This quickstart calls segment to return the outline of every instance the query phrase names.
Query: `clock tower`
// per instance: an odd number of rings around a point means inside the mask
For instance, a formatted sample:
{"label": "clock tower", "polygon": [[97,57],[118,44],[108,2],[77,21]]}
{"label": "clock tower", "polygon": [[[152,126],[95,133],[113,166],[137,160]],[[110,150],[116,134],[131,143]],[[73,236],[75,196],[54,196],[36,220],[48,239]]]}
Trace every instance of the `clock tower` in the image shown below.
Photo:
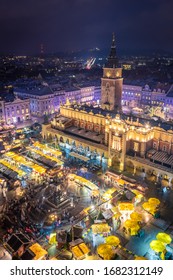
{"label": "clock tower", "polygon": [[103,78],[101,78],[101,105],[102,109],[104,109],[121,113],[122,107],[121,109],[122,89],[123,81],[122,74],[122,70],[123,69],[118,66],[118,60],[116,54],[115,36],[113,32],[113,34],[111,50],[104,68],[103,69]]}

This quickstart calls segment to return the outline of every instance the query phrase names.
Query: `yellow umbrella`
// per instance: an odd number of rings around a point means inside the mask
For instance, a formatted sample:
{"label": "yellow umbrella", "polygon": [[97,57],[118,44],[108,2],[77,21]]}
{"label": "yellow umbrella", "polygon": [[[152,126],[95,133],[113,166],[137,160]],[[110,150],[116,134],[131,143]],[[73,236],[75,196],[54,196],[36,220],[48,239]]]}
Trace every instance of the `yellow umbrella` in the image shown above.
{"label": "yellow umbrella", "polygon": [[124,222],[124,226],[128,228],[133,228],[137,226],[139,227],[138,223],[136,223],[138,222],[130,219],[128,219]]}
{"label": "yellow umbrella", "polygon": [[164,245],[161,241],[157,240],[152,240],[150,244],[150,248],[156,252],[159,252],[157,253],[162,252],[165,250],[165,246]]}
{"label": "yellow umbrella", "polygon": [[140,222],[142,221],[142,215],[141,214],[137,212],[134,212],[130,214],[130,218],[135,221]]}
{"label": "yellow umbrella", "polygon": [[106,244],[116,247],[120,244],[120,239],[118,237],[114,236],[109,236],[105,238]]}
{"label": "yellow umbrella", "polygon": [[114,257],[114,252],[111,245],[105,244],[100,244],[97,248],[97,252],[104,260],[108,260],[112,259],[113,255]]}
{"label": "yellow umbrella", "polygon": [[124,226],[126,228],[129,230],[130,230],[130,234],[133,235],[139,234],[138,233],[138,232],[140,228],[140,227],[137,221],[136,221],[129,219],[125,221]]}
{"label": "yellow umbrella", "polygon": [[156,209],[157,206],[153,204],[151,204],[148,202],[144,202],[142,206],[144,209],[145,210],[154,215],[155,214],[157,210]]}
{"label": "yellow umbrella", "polygon": [[148,199],[149,204],[153,204],[157,206],[160,205],[160,200],[156,198],[149,198],[149,201]]}
{"label": "yellow umbrella", "polygon": [[160,241],[165,244],[170,244],[172,240],[172,238],[170,237],[171,236],[165,233],[158,233],[156,237],[156,239]]}
{"label": "yellow umbrella", "polygon": [[150,203],[149,205],[149,202],[144,202],[142,205],[142,207],[146,210],[148,210],[152,207]]}
{"label": "yellow umbrella", "polygon": [[134,209],[134,205],[132,203],[126,202],[122,202],[124,203],[119,203],[118,208],[120,212],[123,211],[133,211]]}

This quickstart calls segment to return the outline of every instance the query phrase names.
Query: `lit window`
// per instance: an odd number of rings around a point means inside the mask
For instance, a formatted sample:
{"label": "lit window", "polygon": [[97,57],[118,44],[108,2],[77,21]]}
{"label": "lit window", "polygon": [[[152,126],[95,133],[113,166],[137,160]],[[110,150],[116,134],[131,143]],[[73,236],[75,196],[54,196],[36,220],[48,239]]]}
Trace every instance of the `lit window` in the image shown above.
{"label": "lit window", "polygon": [[153,146],[153,148],[156,149],[157,147],[157,145],[154,141]]}
{"label": "lit window", "polygon": [[167,148],[164,144],[163,149],[163,151],[167,151]]}

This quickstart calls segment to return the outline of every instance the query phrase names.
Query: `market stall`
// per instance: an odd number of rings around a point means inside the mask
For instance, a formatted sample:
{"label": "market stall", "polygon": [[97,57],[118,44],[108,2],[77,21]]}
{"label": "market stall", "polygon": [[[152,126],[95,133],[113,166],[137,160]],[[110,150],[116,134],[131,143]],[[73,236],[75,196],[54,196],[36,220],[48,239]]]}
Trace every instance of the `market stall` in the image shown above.
{"label": "market stall", "polygon": [[86,162],[90,160],[89,158],[74,152],[72,152],[68,155],[74,157],[81,160],[82,161]]}
{"label": "market stall", "polygon": [[142,195],[140,191],[134,189],[130,190],[133,191],[131,192],[135,194],[134,201],[134,203],[137,204],[141,202],[144,198],[144,197],[143,193]]}
{"label": "market stall", "polygon": [[109,260],[113,259],[113,258],[115,254],[114,250],[112,246],[108,244],[100,244],[97,248],[97,252],[100,257],[105,260]]}
{"label": "market stall", "polygon": [[75,259],[80,260],[85,258],[90,251],[88,247],[83,241],[82,239],[76,239],[76,240],[69,243],[70,249]]}
{"label": "market stall", "polygon": [[101,234],[106,237],[110,232],[110,226],[106,223],[96,223],[91,226],[93,235]]}
{"label": "market stall", "polygon": [[134,212],[130,214],[130,219],[136,221],[140,223],[141,221],[142,223],[143,217],[142,219],[142,214],[141,214],[137,212]]}
{"label": "market stall", "polygon": [[103,193],[102,197],[104,198],[102,199],[108,200],[112,198],[113,198],[113,194],[118,190],[114,187],[111,188],[107,190],[107,191]]}
{"label": "market stall", "polygon": [[120,239],[116,236],[112,235],[105,238],[105,240],[106,244],[110,245],[114,247],[117,247],[120,243]]}
{"label": "market stall", "polygon": [[118,205],[118,210],[121,214],[121,218],[124,222],[125,220],[130,218],[130,214],[134,211],[134,205],[132,203],[128,202],[120,202]]}
{"label": "market stall", "polygon": [[96,191],[98,190],[98,186],[93,183],[90,181],[82,177],[75,174],[71,174],[67,177],[72,181],[73,180],[78,184],[81,186],[85,187],[92,191]]}
{"label": "market stall", "polygon": [[44,174],[46,171],[47,170],[43,167],[37,164],[32,161],[29,160],[23,156],[17,154],[13,152],[7,152],[4,156],[10,160],[10,165],[15,166],[21,169],[24,169],[23,167],[25,167],[25,174],[27,173],[27,166],[29,171],[30,169],[30,172],[34,171],[40,174]]}
{"label": "market stall", "polygon": [[160,200],[156,198],[149,198],[148,200],[149,204],[151,204],[157,207],[158,206],[160,205]]}
{"label": "market stall", "polygon": [[144,202],[142,205],[143,209],[145,210],[154,216],[157,214],[158,210],[158,205],[149,203],[150,202]]}
{"label": "market stall", "polygon": [[104,243],[104,237],[107,237],[110,233],[111,228],[106,221],[95,221],[95,222],[91,227],[91,231],[92,237],[91,235],[93,242],[94,246],[98,245],[99,244]]}
{"label": "market stall", "polygon": [[139,233],[140,227],[137,221],[136,221],[129,219],[125,221],[123,226],[125,226],[123,227],[127,230],[125,231],[128,232],[131,236],[136,235]]}
{"label": "market stall", "polygon": [[31,152],[32,153],[34,153],[40,155],[41,158],[39,158],[43,160],[41,161],[44,161],[44,158],[48,160],[47,161],[49,160],[50,164],[51,162],[55,162],[57,165],[61,165],[60,166],[64,164],[61,160],[56,157],[57,156],[51,155],[49,154],[44,152],[43,150],[39,150],[32,146],[33,147],[27,147],[27,150]]}
{"label": "market stall", "polygon": [[10,170],[12,170],[17,173],[19,177],[25,176],[26,174],[27,173],[23,171],[15,166],[5,159],[0,159],[0,163],[6,167]]}
{"label": "market stall", "polygon": [[34,244],[29,247],[29,248],[35,255],[34,260],[45,260],[47,256],[48,252],[40,245],[38,243],[34,243]]}

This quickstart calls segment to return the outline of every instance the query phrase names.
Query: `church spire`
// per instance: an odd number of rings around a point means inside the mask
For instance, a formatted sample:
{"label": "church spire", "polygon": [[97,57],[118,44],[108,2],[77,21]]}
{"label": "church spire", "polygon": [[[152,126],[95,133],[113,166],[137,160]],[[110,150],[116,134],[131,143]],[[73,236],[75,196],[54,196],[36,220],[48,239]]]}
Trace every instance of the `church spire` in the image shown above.
{"label": "church spire", "polygon": [[115,48],[115,35],[113,31],[112,38],[112,47],[110,48]]}
{"label": "church spire", "polygon": [[116,48],[115,39],[115,35],[113,32],[112,37],[112,43],[110,53],[107,60],[105,67],[108,68],[116,68],[118,63],[118,60],[116,54]]}

